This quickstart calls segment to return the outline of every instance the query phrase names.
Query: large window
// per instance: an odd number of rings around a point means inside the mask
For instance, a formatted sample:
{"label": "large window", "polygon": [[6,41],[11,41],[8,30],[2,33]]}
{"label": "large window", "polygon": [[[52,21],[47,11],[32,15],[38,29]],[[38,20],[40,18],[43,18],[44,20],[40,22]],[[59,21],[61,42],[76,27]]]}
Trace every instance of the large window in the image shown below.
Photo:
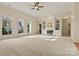
{"label": "large window", "polygon": [[11,21],[11,17],[7,16],[2,16],[2,35],[5,35],[12,34]]}
{"label": "large window", "polygon": [[18,22],[18,33],[23,33],[24,31],[24,22],[23,18],[20,18]]}

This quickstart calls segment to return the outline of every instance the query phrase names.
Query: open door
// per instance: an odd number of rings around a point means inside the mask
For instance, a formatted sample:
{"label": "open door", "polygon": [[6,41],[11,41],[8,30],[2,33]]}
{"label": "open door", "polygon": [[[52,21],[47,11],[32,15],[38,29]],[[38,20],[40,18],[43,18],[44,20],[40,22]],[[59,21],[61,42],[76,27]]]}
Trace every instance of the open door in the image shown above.
{"label": "open door", "polygon": [[69,36],[67,37],[71,36],[71,19],[69,18],[64,18],[66,19],[62,19],[62,36]]}
{"label": "open door", "polygon": [[42,32],[42,28],[41,30],[42,26],[43,25],[39,24],[39,34],[43,33]]}

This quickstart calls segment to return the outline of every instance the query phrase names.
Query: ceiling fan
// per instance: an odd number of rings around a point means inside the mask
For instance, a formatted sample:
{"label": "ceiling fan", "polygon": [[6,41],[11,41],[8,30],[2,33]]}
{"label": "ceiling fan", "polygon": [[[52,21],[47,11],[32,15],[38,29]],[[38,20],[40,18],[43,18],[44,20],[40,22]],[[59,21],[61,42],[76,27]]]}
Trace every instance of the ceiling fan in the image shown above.
{"label": "ceiling fan", "polygon": [[36,3],[32,4],[33,8],[31,9],[34,10],[35,9],[39,11],[39,8],[43,8],[45,6],[40,5],[40,3],[38,2],[34,2]]}

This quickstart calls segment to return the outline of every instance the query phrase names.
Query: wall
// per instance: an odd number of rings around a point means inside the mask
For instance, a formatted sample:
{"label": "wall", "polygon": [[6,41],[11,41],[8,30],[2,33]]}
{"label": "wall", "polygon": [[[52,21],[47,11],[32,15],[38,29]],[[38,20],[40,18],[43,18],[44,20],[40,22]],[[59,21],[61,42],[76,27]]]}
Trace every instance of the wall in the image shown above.
{"label": "wall", "polygon": [[73,6],[73,19],[72,24],[73,22],[72,26],[73,24],[72,30],[73,28],[72,33],[73,33],[72,36],[73,41],[78,42],[79,42],[79,3],[77,2],[75,2]]}
{"label": "wall", "polygon": [[[34,34],[38,31],[36,31],[37,27],[36,29],[37,25],[36,27],[37,21],[36,23],[37,18],[33,16],[29,15],[27,15],[27,14],[14,9],[8,7],[3,5],[0,5],[0,36],[1,38],[0,39],[3,38],[1,39],[8,38],[12,37],[11,38],[13,37],[17,37],[25,35],[28,35],[27,30],[27,23],[30,21],[32,21],[32,33],[30,34]],[[10,35],[2,35],[2,26],[1,17],[2,15],[7,16],[9,16],[13,18],[12,21],[12,34]],[[17,33],[18,31],[17,27],[18,29],[17,24],[19,18],[23,18],[24,20],[24,33],[20,34]]]}

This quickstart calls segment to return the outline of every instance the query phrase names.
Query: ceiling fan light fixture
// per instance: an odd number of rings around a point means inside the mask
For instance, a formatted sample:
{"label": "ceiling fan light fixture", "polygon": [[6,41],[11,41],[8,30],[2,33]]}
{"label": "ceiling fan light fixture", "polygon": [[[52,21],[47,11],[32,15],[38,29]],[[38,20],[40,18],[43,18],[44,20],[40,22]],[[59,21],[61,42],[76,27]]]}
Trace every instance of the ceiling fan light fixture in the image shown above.
{"label": "ceiling fan light fixture", "polygon": [[32,10],[36,9],[35,10],[39,11],[39,9],[45,7],[43,6],[42,6],[38,3],[40,2],[35,2],[35,3],[31,5],[33,6]]}
{"label": "ceiling fan light fixture", "polygon": [[35,8],[36,9],[38,9],[37,5]]}

